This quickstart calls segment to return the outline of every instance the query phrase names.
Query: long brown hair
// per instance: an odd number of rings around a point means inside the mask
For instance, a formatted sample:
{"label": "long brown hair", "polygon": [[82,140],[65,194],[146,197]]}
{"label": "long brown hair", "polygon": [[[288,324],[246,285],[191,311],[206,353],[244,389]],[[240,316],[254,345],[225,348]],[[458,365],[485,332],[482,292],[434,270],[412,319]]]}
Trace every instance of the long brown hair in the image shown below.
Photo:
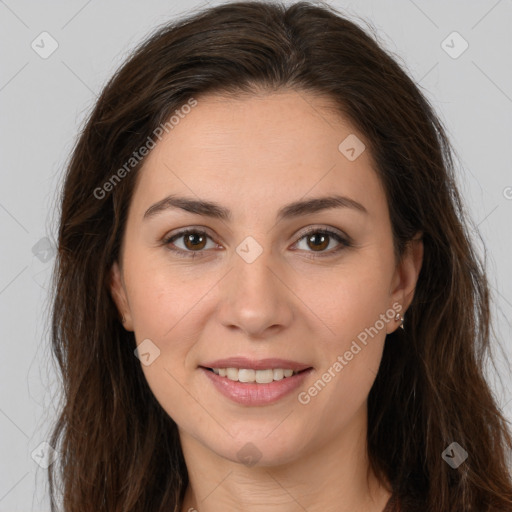
{"label": "long brown hair", "polygon": [[[159,28],[140,45],[106,85],[82,131],[70,159],[62,189],[57,259],[53,283],[52,349],[62,375],[64,399],[50,442],[62,455],[48,470],[52,512],[60,495],[64,512],[101,511],[118,512],[180,511],[188,477],[176,425],[154,398],[135,355],[135,336],[123,328],[109,290],[109,270],[118,256],[135,179],[145,160],[133,161],[134,155],[183,105],[208,93],[250,94],[288,88],[333,99],[338,109],[366,138],[387,196],[397,256],[416,233],[423,232],[424,258],[413,301],[405,316],[405,330],[399,329],[387,337],[380,369],[368,398],[368,449],[372,470],[388,479],[403,511],[431,511],[500,512],[512,510],[512,483],[507,461],[512,445],[511,432],[484,377],[484,368],[491,351],[490,295],[483,263],[475,250],[470,224],[457,189],[451,147],[442,124],[428,101],[398,63],[368,33],[333,8],[301,2],[288,6],[279,3],[233,2],[195,13]],[[454,441],[467,452],[468,458],[454,469],[442,455]]]}

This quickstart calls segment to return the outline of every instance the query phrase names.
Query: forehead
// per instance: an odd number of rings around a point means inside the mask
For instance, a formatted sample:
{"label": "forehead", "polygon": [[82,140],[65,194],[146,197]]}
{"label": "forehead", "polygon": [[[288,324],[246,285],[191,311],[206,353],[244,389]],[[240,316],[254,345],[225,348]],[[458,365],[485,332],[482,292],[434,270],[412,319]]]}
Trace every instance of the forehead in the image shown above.
{"label": "forehead", "polygon": [[[149,153],[139,174],[133,199],[134,207],[141,209],[171,193],[179,192],[223,203],[234,208],[242,202],[249,208],[268,203],[270,197],[275,198],[276,205],[293,201],[306,195],[325,195],[334,191],[368,204],[369,209],[381,207],[384,194],[374,169],[370,151],[362,148],[369,146],[363,135],[357,132],[348,120],[343,118],[328,99],[315,96],[302,91],[281,92],[231,98],[215,95],[198,97],[196,105],[169,130]],[[355,148],[356,153],[346,153],[347,145]]]}

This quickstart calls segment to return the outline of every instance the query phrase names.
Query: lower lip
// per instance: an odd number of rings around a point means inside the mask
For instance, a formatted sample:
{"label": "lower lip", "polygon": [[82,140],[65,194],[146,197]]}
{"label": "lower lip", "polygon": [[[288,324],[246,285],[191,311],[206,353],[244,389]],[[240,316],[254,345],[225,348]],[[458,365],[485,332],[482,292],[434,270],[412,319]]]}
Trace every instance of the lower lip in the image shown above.
{"label": "lower lip", "polygon": [[276,402],[296,389],[301,385],[313,369],[311,368],[294,375],[290,377],[286,377],[278,381],[263,384],[251,383],[242,383],[238,381],[234,381],[226,377],[222,377],[203,367],[198,368],[208,377],[220,393],[237,403],[250,406],[268,405]]}

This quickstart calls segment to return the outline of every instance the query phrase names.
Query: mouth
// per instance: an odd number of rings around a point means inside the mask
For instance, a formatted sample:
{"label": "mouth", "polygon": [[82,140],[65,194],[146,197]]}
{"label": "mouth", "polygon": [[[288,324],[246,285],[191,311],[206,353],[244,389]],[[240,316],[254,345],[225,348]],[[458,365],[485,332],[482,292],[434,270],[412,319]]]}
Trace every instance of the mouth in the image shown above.
{"label": "mouth", "polygon": [[302,364],[302,368],[262,368],[258,369],[230,367],[202,366],[197,367],[218,392],[232,401],[244,406],[267,406],[278,402],[288,396],[301,387],[305,385],[310,374],[315,371],[313,367],[305,368]]}
{"label": "mouth", "polygon": [[290,378],[294,376],[308,371],[312,369],[312,367],[305,368],[301,370],[294,370],[290,368],[276,368],[258,369],[227,367],[224,368],[200,367],[219,376],[236,382],[248,384],[268,384],[277,381]]}

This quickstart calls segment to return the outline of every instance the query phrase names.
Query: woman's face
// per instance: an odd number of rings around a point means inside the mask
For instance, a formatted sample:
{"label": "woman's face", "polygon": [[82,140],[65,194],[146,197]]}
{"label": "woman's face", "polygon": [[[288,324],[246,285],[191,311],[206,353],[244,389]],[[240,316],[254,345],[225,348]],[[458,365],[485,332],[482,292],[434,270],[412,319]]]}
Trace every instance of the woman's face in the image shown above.
{"label": "woman's face", "polygon": [[[144,375],[157,400],[178,425],[181,436],[228,460],[269,465],[292,461],[337,440],[343,432],[356,434],[365,427],[367,397],[378,371],[386,335],[400,326],[394,315],[409,306],[421,263],[421,245],[408,251],[399,266],[395,260],[387,202],[363,136],[337,114],[322,107],[326,102],[304,92],[287,91],[241,99],[205,95],[151,150],[140,173],[129,210],[119,265],[112,267],[112,294],[129,330],[134,330]],[[179,207],[178,197],[197,203],[193,208]],[[204,367],[237,368],[250,371],[219,370],[219,376]],[[280,370],[310,369],[293,377]],[[199,202],[215,203],[218,207],[200,206]],[[177,207],[164,199],[172,194]],[[320,198],[338,198],[321,203]]]}

